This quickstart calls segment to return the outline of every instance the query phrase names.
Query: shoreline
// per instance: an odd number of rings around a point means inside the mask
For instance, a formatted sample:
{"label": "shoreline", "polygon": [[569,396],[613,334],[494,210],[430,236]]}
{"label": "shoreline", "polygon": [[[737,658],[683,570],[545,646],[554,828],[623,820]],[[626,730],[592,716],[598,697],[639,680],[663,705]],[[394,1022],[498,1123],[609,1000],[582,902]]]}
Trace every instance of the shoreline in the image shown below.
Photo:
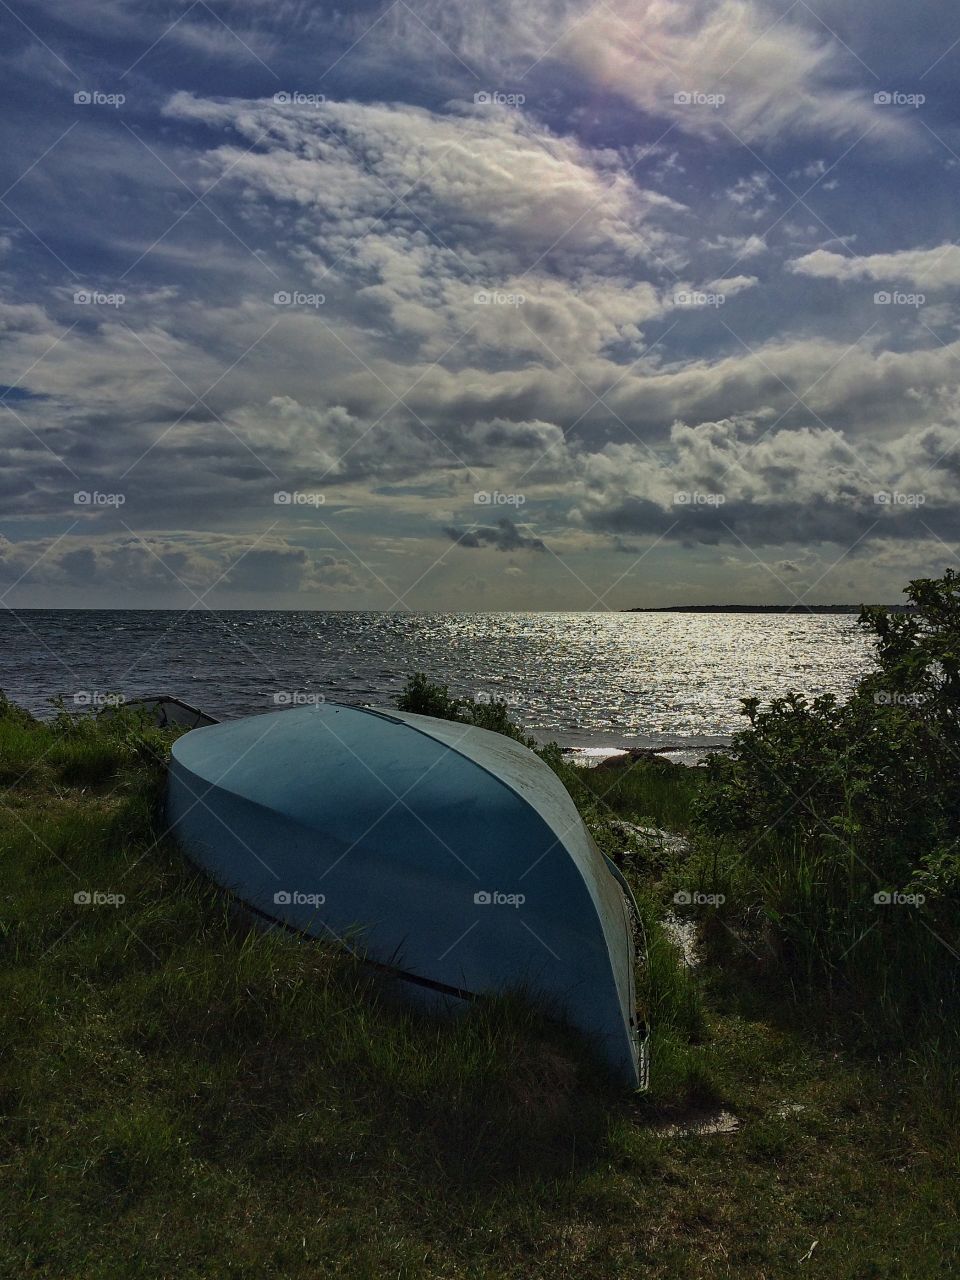
{"label": "shoreline", "polygon": [[[555,742],[570,762],[585,767],[595,767],[607,761],[626,758],[660,757],[687,764],[698,764],[709,752],[728,749],[733,738],[723,734],[686,734],[668,731],[654,734],[628,733],[607,728],[557,728],[520,726],[542,747]],[[51,701],[39,708],[32,699],[14,696],[10,700],[43,723],[50,723],[58,712]],[[220,715],[208,706],[197,706],[199,711],[227,720],[250,714],[270,714],[279,710],[295,709],[294,705],[266,705],[255,711],[238,712],[234,715]],[[380,704],[336,698],[331,701],[389,713],[396,709],[393,703]],[[70,711],[96,711],[101,708],[85,703],[67,706]],[[188,699],[190,706],[195,705],[188,691],[157,695]],[[138,694],[118,704],[154,695]]]}
{"label": "shoreline", "polygon": [[565,759],[580,767],[591,768],[601,767],[628,759],[658,758],[695,767],[710,753],[729,750],[733,736],[720,734],[687,734],[673,733],[629,735],[604,729],[593,732],[589,730],[563,730],[554,732],[544,729],[535,728],[524,730],[542,746],[556,741]]}
{"label": "shoreline", "polygon": [[689,746],[654,747],[620,746],[579,746],[561,747],[562,755],[571,763],[580,768],[604,768],[630,760],[635,762],[644,759],[660,759],[694,768],[702,764],[708,755],[728,750],[731,742],[727,741]]}

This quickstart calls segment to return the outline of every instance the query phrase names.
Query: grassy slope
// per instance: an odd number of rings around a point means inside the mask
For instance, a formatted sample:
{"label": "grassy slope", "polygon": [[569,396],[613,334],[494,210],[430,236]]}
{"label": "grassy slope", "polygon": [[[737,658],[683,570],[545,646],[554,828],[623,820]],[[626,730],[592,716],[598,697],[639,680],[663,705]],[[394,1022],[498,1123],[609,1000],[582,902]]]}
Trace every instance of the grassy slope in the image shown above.
{"label": "grassy slope", "polygon": [[[163,745],[124,734],[72,737],[0,718],[0,844],[2,901],[0,1275],[111,1277],[396,1277],[787,1276],[800,1270],[833,1278],[957,1275],[957,1138],[903,1090],[903,1075],[856,1059],[838,1039],[807,1032],[779,989],[733,963],[692,980],[655,924],[676,869],[655,849],[636,848],[627,865],[636,873],[653,952],[646,993],[657,1027],[652,1098],[624,1099],[607,1090],[585,1047],[507,1001],[440,1025],[397,1006],[355,966],[320,947],[247,930],[160,836],[156,803],[161,775],[148,756]],[[666,778],[636,771],[571,782],[592,824],[612,797],[619,812],[641,820],[683,814]],[[663,1118],[709,1101],[728,1101],[744,1122],[739,1134],[706,1138],[663,1134]],[[125,894],[122,906],[75,906],[78,888]]]}

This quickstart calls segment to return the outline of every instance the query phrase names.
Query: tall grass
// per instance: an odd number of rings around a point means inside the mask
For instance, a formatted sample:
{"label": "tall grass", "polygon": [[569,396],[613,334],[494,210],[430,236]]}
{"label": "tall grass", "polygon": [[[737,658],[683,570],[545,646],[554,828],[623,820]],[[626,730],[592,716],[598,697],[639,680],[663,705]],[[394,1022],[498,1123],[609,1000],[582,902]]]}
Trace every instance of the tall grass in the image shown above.
{"label": "tall grass", "polygon": [[654,756],[616,761],[599,768],[577,770],[579,784],[602,806],[605,812],[674,831],[684,832],[690,829],[693,803],[699,791],[701,771]]}
{"label": "tall grass", "polygon": [[912,1052],[919,1038],[939,1054],[951,1054],[960,1064],[960,957],[957,952],[956,924],[944,926],[937,914],[920,905],[877,902],[878,878],[870,871],[870,848],[838,850],[833,842],[769,836],[751,858],[704,840],[702,850],[710,850],[714,874],[706,879],[712,890],[726,897],[720,914],[769,967],[773,964],[796,995],[829,1019],[843,1024],[847,1036],[856,1035],[865,1045],[889,1052]]}

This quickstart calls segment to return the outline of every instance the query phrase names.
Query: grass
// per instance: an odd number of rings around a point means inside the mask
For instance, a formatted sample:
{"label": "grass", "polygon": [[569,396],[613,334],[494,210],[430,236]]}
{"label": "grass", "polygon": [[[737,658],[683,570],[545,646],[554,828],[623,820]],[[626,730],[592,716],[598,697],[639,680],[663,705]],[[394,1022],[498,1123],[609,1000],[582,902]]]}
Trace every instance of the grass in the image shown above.
{"label": "grass", "polygon": [[692,804],[699,788],[700,775],[697,770],[654,756],[630,760],[609,762],[601,768],[575,770],[577,779],[586,794],[584,798],[592,798],[600,804],[602,813],[685,833],[690,829]]}
{"label": "grass", "polygon": [[[648,771],[569,776],[588,820],[622,862],[638,893],[651,957],[640,988],[654,1027],[652,1093],[626,1097],[607,1086],[587,1046],[516,998],[480,1004],[442,1023],[394,1000],[388,986],[323,945],[250,928],[225,899],[189,869],[164,835],[159,804],[168,738],[125,722],[42,725],[0,714],[0,1111],[0,1275],[91,1278],[432,1277],[780,1277],[806,1270],[834,1280],[955,1275],[959,1269],[957,1131],[945,1127],[943,1102],[919,1083],[909,1058],[870,1061],[791,999],[774,970],[760,976],[733,941],[728,963],[685,969],[661,922],[675,884],[690,877],[694,863],[602,826],[611,784],[615,813],[643,826],[688,813],[689,775]],[[743,1121],[738,1133],[701,1138],[665,1129],[722,1104]],[[77,891],[124,895],[117,905],[75,903]]]}

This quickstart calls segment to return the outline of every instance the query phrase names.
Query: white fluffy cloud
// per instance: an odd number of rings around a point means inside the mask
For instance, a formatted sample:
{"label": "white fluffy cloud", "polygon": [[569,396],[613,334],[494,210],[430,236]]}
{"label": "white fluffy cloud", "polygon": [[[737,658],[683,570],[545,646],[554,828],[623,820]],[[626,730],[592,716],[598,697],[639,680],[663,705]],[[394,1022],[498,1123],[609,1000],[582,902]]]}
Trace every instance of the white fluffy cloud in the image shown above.
{"label": "white fluffy cloud", "polygon": [[927,249],[905,249],[892,252],[858,256],[844,255],[820,249],[788,262],[788,269],[795,273],[825,279],[832,279],[842,282],[868,280],[896,283],[908,283],[930,290],[953,288],[960,285],[960,246],[950,243]]}
{"label": "white fluffy cloud", "polygon": [[948,540],[960,537],[960,514],[954,501],[960,464],[960,425],[920,428],[884,445],[864,439],[855,446],[840,432],[827,428],[765,431],[756,421],[728,419],[694,426],[676,422],[671,432],[669,452],[652,455],[632,444],[611,445],[585,461],[582,517],[587,526],[619,535],[656,534],[693,543],[724,543],[753,549],[775,545],[817,546],[829,542],[849,551],[868,535],[923,542],[935,535]]}
{"label": "white fluffy cloud", "polygon": [[[465,274],[473,275],[490,236],[512,263],[528,266],[552,251],[597,257],[612,250],[637,261],[666,239],[653,223],[654,214],[678,212],[676,202],[631,180],[624,165],[611,165],[607,152],[595,153],[570,138],[557,136],[517,110],[478,108],[466,103],[455,113],[440,115],[413,106],[330,101],[315,107],[232,100],[212,101],[179,92],[165,106],[168,117],[230,128],[247,142],[243,148],[227,144],[205,154],[206,168],[228,174],[232,183],[310,212],[300,232],[323,234],[325,251],[332,255],[353,248],[356,236],[388,211],[407,214],[412,230],[418,226],[426,241],[435,226],[438,241],[452,225]],[[341,233],[327,239],[333,222]]]}

